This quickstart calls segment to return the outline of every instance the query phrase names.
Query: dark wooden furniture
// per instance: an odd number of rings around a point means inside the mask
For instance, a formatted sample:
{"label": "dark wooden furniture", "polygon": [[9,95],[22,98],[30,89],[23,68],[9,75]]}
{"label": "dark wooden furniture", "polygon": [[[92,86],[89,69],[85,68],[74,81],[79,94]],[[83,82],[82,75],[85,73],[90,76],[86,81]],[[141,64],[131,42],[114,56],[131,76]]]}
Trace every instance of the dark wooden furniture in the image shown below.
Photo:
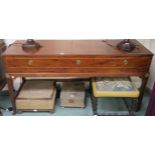
{"label": "dark wooden furniture", "polygon": [[146,116],[155,116],[155,82],[154,84],[150,98],[147,108],[145,115]]}
{"label": "dark wooden furniture", "polygon": [[142,78],[142,85],[140,89],[140,96],[138,99],[138,105],[137,110],[139,110],[141,104],[144,91],[149,75],[149,69],[153,54],[136,40],[131,40],[137,45],[133,52],[126,52],[117,50],[116,45],[120,40],[61,40],[41,40],[37,42],[42,46],[38,51],[28,52],[23,51],[21,44],[25,41],[19,40],[5,51],[3,55],[3,58],[5,65],[7,81],[8,85],[14,113],[16,113],[15,96],[13,89],[13,80],[17,77],[73,77],[83,78],[100,77],[117,77],[138,76]]}

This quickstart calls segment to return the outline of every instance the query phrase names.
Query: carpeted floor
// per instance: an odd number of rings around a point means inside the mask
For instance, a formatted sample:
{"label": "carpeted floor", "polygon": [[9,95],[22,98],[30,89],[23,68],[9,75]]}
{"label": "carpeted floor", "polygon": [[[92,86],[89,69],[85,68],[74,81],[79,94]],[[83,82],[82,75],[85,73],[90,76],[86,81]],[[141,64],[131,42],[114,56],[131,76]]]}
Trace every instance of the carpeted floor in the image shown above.
{"label": "carpeted floor", "polygon": [[[64,108],[60,107],[60,105],[59,98],[56,99],[55,106],[55,112],[51,114],[52,113],[46,112],[24,112],[20,114],[15,114],[18,116],[91,116],[93,115],[91,101],[90,96],[88,93],[86,100],[86,107],[84,108]],[[122,99],[120,98],[99,98],[98,101],[98,112],[102,113],[105,112],[122,112],[127,113],[127,109]],[[2,107],[5,109],[9,108],[11,105],[9,97],[6,90],[0,93],[0,107]],[[150,93],[146,91],[144,96],[142,106],[140,111],[135,113],[135,115],[140,116],[144,116],[149,99],[150,95]],[[12,116],[12,111],[2,110],[3,116]]]}

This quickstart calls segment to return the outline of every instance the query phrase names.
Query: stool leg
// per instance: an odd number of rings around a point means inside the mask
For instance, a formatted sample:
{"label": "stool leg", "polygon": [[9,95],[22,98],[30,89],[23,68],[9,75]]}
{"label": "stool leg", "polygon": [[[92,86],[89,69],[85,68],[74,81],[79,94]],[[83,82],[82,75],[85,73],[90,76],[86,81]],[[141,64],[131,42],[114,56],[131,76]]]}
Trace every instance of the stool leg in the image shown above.
{"label": "stool leg", "polygon": [[125,104],[128,110],[129,116],[134,116],[135,109],[133,108],[135,108],[133,104],[134,104],[133,100],[133,98],[131,102],[133,103],[128,104],[127,100],[125,99],[127,98],[123,98]]}
{"label": "stool leg", "polygon": [[129,108],[129,114],[130,116],[134,116],[135,114],[136,108],[137,110],[138,103],[138,99],[137,98],[133,98],[132,101],[131,106]]}
{"label": "stool leg", "polygon": [[136,111],[138,106],[138,99],[137,98],[133,98],[132,103],[131,109],[132,111]]}
{"label": "stool leg", "polygon": [[141,107],[142,103],[142,98],[143,100],[144,93],[148,79],[149,75],[149,73],[145,75],[146,76],[142,78],[142,84],[140,90],[140,95],[138,99],[136,111],[139,111]]}
{"label": "stool leg", "polygon": [[2,113],[0,109],[0,116],[2,116]]}
{"label": "stool leg", "polygon": [[97,111],[97,98],[92,95],[92,105],[93,111],[93,115],[97,115],[98,114]]}

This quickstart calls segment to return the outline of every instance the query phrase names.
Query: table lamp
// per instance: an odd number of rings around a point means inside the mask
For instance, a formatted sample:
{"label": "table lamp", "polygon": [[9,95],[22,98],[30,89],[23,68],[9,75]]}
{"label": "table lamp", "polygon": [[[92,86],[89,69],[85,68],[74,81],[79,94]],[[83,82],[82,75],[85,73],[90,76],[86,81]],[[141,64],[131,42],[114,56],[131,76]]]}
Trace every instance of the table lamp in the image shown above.
{"label": "table lamp", "polygon": [[127,52],[131,52],[135,49],[135,45],[129,40],[131,39],[125,39],[123,40],[117,44],[117,48],[120,50],[127,51]]}
{"label": "table lamp", "polygon": [[33,50],[37,50],[42,47],[41,46],[41,45],[32,39],[27,39],[25,43],[22,44],[23,51],[24,50],[29,51]]}

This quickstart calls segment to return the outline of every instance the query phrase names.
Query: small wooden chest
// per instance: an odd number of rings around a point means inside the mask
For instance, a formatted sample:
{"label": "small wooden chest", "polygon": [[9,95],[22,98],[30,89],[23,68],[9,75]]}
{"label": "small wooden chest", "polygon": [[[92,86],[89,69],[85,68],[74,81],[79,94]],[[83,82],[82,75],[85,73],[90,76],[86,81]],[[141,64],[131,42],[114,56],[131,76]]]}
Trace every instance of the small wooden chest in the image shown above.
{"label": "small wooden chest", "polygon": [[64,82],[63,84],[62,82],[61,91],[60,98],[61,106],[64,107],[77,107],[84,108],[85,106],[85,92],[84,83],[80,82]]}
{"label": "small wooden chest", "polygon": [[18,110],[27,111],[31,110],[46,111],[53,111],[54,109],[54,105],[56,93],[56,90],[54,86],[54,82],[50,80],[27,80],[24,84],[16,100],[16,107]]}

